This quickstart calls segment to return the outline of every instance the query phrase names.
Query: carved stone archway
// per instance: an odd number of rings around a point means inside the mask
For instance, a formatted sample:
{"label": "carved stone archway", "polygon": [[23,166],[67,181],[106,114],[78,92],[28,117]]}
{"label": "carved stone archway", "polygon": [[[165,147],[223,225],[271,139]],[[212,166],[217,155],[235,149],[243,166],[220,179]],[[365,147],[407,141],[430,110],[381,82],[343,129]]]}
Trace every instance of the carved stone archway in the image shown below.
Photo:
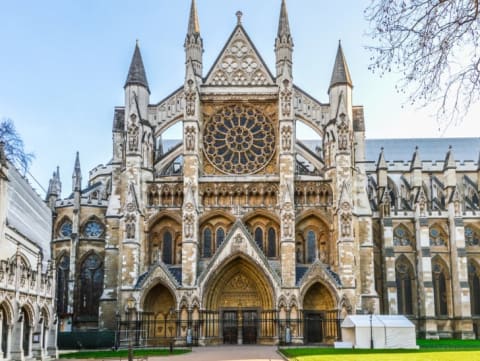
{"label": "carved stone archway", "polygon": [[207,284],[204,295],[204,304],[207,310],[217,311],[228,308],[253,308],[264,311],[275,309],[274,295],[274,291],[267,278],[258,267],[244,258],[238,257],[227,264],[220,270],[216,274],[211,281]]}

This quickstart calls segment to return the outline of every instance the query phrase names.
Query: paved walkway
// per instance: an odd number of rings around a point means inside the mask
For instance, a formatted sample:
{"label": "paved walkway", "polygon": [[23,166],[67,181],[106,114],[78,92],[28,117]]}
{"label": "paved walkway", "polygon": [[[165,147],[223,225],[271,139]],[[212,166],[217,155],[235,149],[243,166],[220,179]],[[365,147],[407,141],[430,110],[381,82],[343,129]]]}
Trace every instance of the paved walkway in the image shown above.
{"label": "paved walkway", "polygon": [[277,347],[273,346],[248,346],[220,346],[198,347],[193,348],[191,353],[176,356],[160,357],[149,356],[149,361],[212,361],[283,361],[282,357],[277,352]]}

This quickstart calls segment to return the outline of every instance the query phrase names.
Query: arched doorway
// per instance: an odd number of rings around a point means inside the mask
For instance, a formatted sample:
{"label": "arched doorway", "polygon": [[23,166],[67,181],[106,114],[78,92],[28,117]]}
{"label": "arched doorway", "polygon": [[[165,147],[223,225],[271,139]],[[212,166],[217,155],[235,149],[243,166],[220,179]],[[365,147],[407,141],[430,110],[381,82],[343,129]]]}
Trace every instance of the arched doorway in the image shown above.
{"label": "arched doorway", "polygon": [[144,299],[142,324],[146,326],[144,331],[145,333],[144,340],[147,346],[156,346],[168,343],[177,336],[177,326],[176,301],[171,291],[162,284],[159,283],[148,291]]}
{"label": "arched doorway", "polygon": [[305,327],[304,337],[306,343],[331,343],[337,339],[339,330],[338,323],[338,312],[337,312],[335,299],[329,289],[321,283],[317,282],[310,286],[305,295],[303,300],[303,304]]}
{"label": "arched doorway", "polygon": [[23,325],[22,342],[22,346],[24,357],[28,357],[30,355],[30,351],[31,331],[32,324],[29,313],[28,312],[25,308],[22,308],[21,313],[22,311],[23,319]]}
{"label": "arched doorway", "polygon": [[3,359],[8,359],[9,345],[9,329],[8,314],[6,308],[4,304],[0,305],[0,316],[1,338],[0,340],[1,344],[1,355]]}
{"label": "arched doorway", "polygon": [[274,290],[263,271],[257,266],[248,260],[238,257],[227,264],[215,274],[207,285],[204,302],[211,319],[207,324],[206,334],[207,338],[216,339],[216,343],[235,344],[271,343],[276,335],[274,303]]}

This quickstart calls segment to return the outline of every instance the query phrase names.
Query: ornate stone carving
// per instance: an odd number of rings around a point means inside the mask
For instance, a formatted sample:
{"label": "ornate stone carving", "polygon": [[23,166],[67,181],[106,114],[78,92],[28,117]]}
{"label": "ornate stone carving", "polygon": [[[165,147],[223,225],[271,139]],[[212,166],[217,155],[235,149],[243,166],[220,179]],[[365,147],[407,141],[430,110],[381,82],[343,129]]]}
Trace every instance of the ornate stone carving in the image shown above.
{"label": "ornate stone carving", "polygon": [[283,82],[283,86],[284,86],[280,94],[281,104],[282,115],[285,117],[289,117],[291,116],[292,108],[292,94],[293,94],[289,86],[289,82],[286,78]]}
{"label": "ornate stone carving", "polygon": [[350,237],[351,235],[351,224],[352,218],[351,214],[347,213],[342,213],[340,219],[341,217],[341,237]]}
{"label": "ornate stone carving", "polygon": [[221,109],[212,116],[206,118],[203,139],[205,156],[216,169],[225,174],[250,174],[257,173],[266,167],[275,154],[275,131],[271,119],[258,109],[248,105],[231,105]]}
{"label": "ornate stone carving", "polygon": [[134,214],[128,214],[125,218],[125,222],[126,238],[129,239],[133,239],[135,238],[136,228],[136,218]]}
{"label": "ornate stone carving", "polygon": [[184,233],[186,238],[189,239],[193,238],[194,232],[194,218],[193,214],[186,214],[184,218]]}
{"label": "ornate stone carving", "polygon": [[282,147],[283,151],[289,151],[291,150],[292,142],[292,127],[288,125],[289,126],[283,126],[281,131],[282,139]]}
{"label": "ornate stone carving", "polygon": [[189,151],[194,151],[195,149],[195,143],[196,131],[194,126],[187,126],[185,130],[185,142],[186,150]]}
{"label": "ornate stone carving", "polygon": [[187,83],[188,84],[188,88],[185,93],[185,107],[186,115],[189,116],[194,116],[195,114],[196,102],[197,96],[194,89],[193,84],[193,80],[189,79]]}
{"label": "ornate stone carving", "polygon": [[135,114],[130,115],[130,123],[128,129],[128,147],[129,151],[135,152],[138,151],[139,130],[139,126],[137,124],[137,118]]}
{"label": "ornate stone carving", "polygon": [[271,84],[272,81],[267,71],[251,43],[249,42],[241,28],[236,31],[231,42],[226,47],[224,53],[220,56],[220,60],[215,65],[211,76],[207,79],[206,83],[210,85],[234,85],[238,86],[253,85],[264,85]]}
{"label": "ornate stone carving", "polygon": [[294,215],[291,213],[285,213],[282,218],[283,236],[289,238],[293,236],[293,227]]}
{"label": "ornate stone carving", "polygon": [[341,120],[339,125],[338,126],[338,147],[340,151],[344,151],[348,150],[348,146],[349,142],[348,140],[349,134],[349,130],[348,125],[345,118],[345,114],[341,114],[340,117]]}

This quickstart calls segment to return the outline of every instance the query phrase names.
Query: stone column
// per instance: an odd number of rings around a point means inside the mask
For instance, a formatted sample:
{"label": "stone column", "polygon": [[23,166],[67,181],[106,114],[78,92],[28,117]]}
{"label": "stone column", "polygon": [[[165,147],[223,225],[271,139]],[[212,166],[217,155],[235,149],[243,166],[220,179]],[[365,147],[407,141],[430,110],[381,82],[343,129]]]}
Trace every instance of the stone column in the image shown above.
{"label": "stone column", "polygon": [[200,104],[198,91],[193,70],[190,66],[187,70],[185,89],[185,94],[186,100],[183,125],[184,143],[184,202],[182,212],[183,230],[182,239],[182,285],[188,287],[192,287],[196,284],[197,275],[199,232],[198,216],[199,196],[199,179],[200,157],[199,137],[201,131]]}
{"label": "stone column", "polygon": [[387,306],[386,310],[389,314],[394,315],[398,313],[397,294],[396,276],[395,259],[393,239],[393,224],[391,218],[384,218],[382,223],[383,245],[384,243],[383,256],[385,262],[384,266],[385,282],[385,287],[387,299]]}
{"label": "stone column", "polygon": [[437,326],[435,319],[435,305],[432,273],[432,269],[429,234],[429,226],[428,219],[417,214],[415,218],[417,257],[417,286],[418,302],[419,330],[421,336],[430,339],[438,339]]}
{"label": "stone column", "polygon": [[284,72],[281,83],[279,80],[280,95],[279,98],[279,133],[280,137],[279,142],[280,155],[279,160],[279,174],[280,178],[279,197],[281,206],[280,254],[282,285],[285,287],[294,287],[296,279],[295,234],[294,186],[295,166],[295,143],[296,139],[295,130],[295,124],[293,120],[293,86],[290,72]]}
{"label": "stone column", "polygon": [[[468,264],[466,255],[464,229],[463,218],[455,216],[454,212],[449,212],[450,247],[451,257],[451,274],[452,290],[453,314],[455,321],[454,329],[456,338],[465,339],[474,339],[473,325],[471,317],[470,290],[468,278]],[[452,203],[449,208],[455,207]]]}
{"label": "stone column", "polygon": [[14,314],[13,326],[11,334],[12,335],[10,345],[11,346],[10,353],[11,360],[24,361],[25,357],[22,345],[23,345],[23,335],[24,319],[23,315],[19,317],[19,314]]}

